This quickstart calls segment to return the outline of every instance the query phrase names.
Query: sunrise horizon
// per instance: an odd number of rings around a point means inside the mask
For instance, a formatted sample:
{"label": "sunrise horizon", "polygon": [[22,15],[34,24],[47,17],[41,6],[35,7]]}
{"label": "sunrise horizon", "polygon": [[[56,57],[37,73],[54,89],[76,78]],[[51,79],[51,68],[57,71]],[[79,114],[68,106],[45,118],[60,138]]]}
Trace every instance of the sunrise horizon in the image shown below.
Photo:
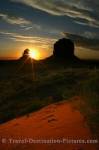
{"label": "sunrise horizon", "polygon": [[73,2],[71,1],[62,0],[62,1],[58,0],[54,2],[55,1],[46,1],[44,0],[42,3],[37,0],[33,0],[29,1],[25,0],[1,0],[0,11],[0,58],[17,58],[21,56],[23,50],[27,48],[31,49],[32,48],[37,49],[40,55],[41,59],[45,58],[52,55],[53,51],[53,46],[56,41],[62,38],[68,38],[72,40],[75,44],[76,56],[77,56],[83,59],[98,59],[99,61],[99,26],[97,14],[98,10],[96,1],[92,4],[84,0],[75,4],[75,0]]}

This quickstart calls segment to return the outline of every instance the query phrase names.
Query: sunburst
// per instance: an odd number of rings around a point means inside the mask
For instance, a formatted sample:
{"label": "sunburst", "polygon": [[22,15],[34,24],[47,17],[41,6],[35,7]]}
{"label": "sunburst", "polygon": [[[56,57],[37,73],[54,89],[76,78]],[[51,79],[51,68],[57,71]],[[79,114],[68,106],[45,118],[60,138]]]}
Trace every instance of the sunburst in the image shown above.
{"label": "sunburst", "polygon": [[35,49],[32,50],[32,48],[29,53],[30,58],[32,58],[38,60],[40,59],[40,55],[38,51]]}

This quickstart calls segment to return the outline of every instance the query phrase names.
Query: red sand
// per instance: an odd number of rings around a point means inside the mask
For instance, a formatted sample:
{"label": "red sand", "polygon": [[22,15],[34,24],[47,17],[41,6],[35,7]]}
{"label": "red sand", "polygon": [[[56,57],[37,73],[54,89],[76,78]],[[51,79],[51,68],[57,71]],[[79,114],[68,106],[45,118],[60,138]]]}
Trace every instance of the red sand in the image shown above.
{"label": "red sand", "polygon": [[59,103],[50,105],[38,111],[27,116],[22,117],[17,119],[15,119],[4,124],[0,125],[0,137],[6,138],[6,141],[2,141],[0,144],[0,150],[98,150],[98,148],[96,148],[97,144],[68,144],[64,143],[58,144],[40,144],[26,143],[22,144],[12,143],[13,142],[8,139],[48,139],[72,139],[74,140],[79,139],[84,140],[89,139],[93,139],[90,131],[86,123],[84,118],[80,112],[74,108],[72,103],[68,103],[64,101],[64,102]]}

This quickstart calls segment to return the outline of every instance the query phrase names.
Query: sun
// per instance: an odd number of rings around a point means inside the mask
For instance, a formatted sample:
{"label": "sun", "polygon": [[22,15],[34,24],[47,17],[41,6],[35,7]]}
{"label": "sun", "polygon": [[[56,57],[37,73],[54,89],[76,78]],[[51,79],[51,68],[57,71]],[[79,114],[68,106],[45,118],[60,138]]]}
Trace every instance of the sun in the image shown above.
{"label": "sun", "polygon": [[32,50],[32,48],[29,53],[29,56],[34,59],[39,60],[40,58],[39,52],[35,49]]}

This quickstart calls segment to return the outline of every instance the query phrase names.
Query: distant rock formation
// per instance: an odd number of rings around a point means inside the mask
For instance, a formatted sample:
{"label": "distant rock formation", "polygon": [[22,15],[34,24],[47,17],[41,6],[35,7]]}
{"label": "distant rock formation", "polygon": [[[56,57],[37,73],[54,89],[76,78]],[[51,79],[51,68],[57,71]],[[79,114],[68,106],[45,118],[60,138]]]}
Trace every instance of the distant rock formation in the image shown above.
{"label": "distant rock formation", "polygon": [[31,62],[30,61],[30,57],[29,56],[30,50],[29,49],[25,49],[22,54],[22,55],[19,60],[23,61],[27,63]]}
{"label": "distant rock formation", "polygon": [[21,58],[24,59],[28,59],[29,57],[29,52],[30,50],[29,49],[25,49]]}
{"label": "distant rock formation", "polygon": [[20,61],[24,62],[25,66],[27,64],[29,64],[31,63],[31,59],[29,55],[30,51],[29,49],[25,49],[22,54],[23,55],[19,58],[19,62]]}
{"label": "distant rock formation", "polygon": [[61,38],[63,39],[59,39],[54,45],[54,48],[53,53],[54,57],[68,59],[68,60],[77,58],[74,56],[74,44],[72,40],[64,38]]}

